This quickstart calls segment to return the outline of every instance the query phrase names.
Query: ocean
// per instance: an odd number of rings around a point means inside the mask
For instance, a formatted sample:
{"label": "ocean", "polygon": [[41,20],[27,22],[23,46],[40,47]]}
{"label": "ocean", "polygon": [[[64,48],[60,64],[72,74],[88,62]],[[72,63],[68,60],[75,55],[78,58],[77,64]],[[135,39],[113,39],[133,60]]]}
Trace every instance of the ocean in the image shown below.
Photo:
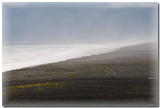
{"label": "ocean", "polygon": [[96,54],[105,53],[109,52],[121,46],[105,45],[3,45],[2,57],[2,72],[4,72],[12,70],[19,69],[27,67],[35,66],[49,63],[53,63],[61,61],[64,61],[68,59],[77,58],[85,56],[96,55]]}

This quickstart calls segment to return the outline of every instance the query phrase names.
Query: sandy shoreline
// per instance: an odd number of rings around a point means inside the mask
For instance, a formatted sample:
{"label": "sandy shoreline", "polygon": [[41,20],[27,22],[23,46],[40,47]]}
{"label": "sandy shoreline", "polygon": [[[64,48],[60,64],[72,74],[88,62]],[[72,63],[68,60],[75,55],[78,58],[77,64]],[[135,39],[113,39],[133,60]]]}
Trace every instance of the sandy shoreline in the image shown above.
{"label": "sandy shoreline", "polygon": [[[150,50],[140,51],[136,51],[124,50],[122,49],[117,51],[106,54],[97,55],[68,60],[63,62],[54,63],[33,67],[15,70],[3,73],[3,106],[26,106],[28,103],[31,106],[46,106],[46,104],[49,106],[76,106],[82,102],[81,106],[115,106],[113,105],[122,106],[158,106],[158,99],[157,95],[158,91],[157,79],[151,80],[148,78],[154,78],[158,74],[156,70],[156,65],[157,65],[150,52]],[[136,47],[133,48],[140,48],[140,46]],[[141,46],[143,49],[145,48]],[[111,104],[107,102],[113,103]]]}
{"label": "sandy shoreline", "polygon": [[[2,72],[25,68],[32,67],[40,65],[43,65],[51,63],[55,63],[68,60],[69,59],[79,58],[81,57],[94,55],[104,53],[106,53],[116,49],[120,47],[120,46],[102,45],[10,45],[8,46],[3,46],[3,67]],[[9,52],[11,51],[15,51],[13,53]]]}

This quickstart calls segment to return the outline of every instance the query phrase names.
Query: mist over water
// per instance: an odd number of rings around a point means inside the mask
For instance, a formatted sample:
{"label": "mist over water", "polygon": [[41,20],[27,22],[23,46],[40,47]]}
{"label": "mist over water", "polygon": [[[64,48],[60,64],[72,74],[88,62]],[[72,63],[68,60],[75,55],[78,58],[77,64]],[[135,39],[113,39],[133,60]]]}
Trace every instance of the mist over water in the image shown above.
{"label": "mist over water", "polygon": [[52,63],[62,61],[64,61],[68,59],[76,58],[84,56],[88,56],[96,54],[105,53],[115,50],[115,49],[120,47],[121,46],[109,45],[7,45],[3,46],[3,67],[2,72],[18,69],[26,67],[34,66],[48,63]]}
{"label": "mist over water", "polygon": [[[107,53],[115,48],[122,47],[118,44],[128,44],[143,43],[153,41],[157,41],[158,25],[158,13],[158,3],[141,3],[138,5],[135,3],[127,4],[129,3],[116,3],[118,4],[110,3],[20,3],[16,3],[3,3],[3,16],[3,45],[9,45],[7,46],[3,46],[3,72],[6,71],[16,69],[48,63],[63,61],[68,59],[102,53]],[[85,45],[73,45],[75,44],[87,44]],[[48,45],[53,44],[55,45]],[[106,44],[108,45],[101,45]]]}

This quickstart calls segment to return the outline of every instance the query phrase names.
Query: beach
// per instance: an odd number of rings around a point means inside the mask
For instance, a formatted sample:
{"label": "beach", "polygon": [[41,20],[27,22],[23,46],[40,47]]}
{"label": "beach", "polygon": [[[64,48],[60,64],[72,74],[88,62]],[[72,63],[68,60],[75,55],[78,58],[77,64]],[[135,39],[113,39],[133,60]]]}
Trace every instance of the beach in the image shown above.
{"label": "beach", "polygon": [[124,47],[123,47],[112,52],[89,56],[82,57],[73,59],[69,59],[65,61],[55,63],[51,63],[42,65],[9,71],[3,73],[3,106],[158,106],[158,96],[157,98],[158,90],[158,60],[156,55],[157,53],[153,44],[142,44]]}

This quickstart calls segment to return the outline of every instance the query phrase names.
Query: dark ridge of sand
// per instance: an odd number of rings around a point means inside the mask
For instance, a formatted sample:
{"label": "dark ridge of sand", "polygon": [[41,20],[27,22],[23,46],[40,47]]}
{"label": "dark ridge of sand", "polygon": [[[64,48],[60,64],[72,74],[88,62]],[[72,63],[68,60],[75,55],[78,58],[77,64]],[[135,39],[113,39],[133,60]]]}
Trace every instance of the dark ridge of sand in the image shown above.
{"label": "dark ridge of sand", "polygon": [[[134,45],[121,48],[109,53],[89,56],[80,58],[72,59],[62,62],[57,63],[53,63],[39,66],[15,70],[3,73],[3,106],[80,106],[78,105],[85,106],[158,106],[158,97],[155,95],[158,95],[158,87],[157,83],[158,81],[157,77],[158,73],[158,50],[156,49],[157,45],[152,43],[145,43],[147,44]],[[156,78],[150,80],[149,78]]]}
{"label": "dark ridge of sand", "polygon": [[[100,55],[95,55],[84,57],[74,59],[66,60],[69,62],[74,61],[78,62],[82,62],[99,61],[104,61],[108,62],[108,60],[113,61],[115,64],[115,60],[120,59],[120,61],[118,61],[123,63],[126,62],[132,62],[132,61],[140,59],[141,60],[156,59],[157,61],[158,57],[158,44],[154,43],[146,43],[144,44],[132,45],[120,48],[115,50],[108,53],[98,54]],[[126,59],[127,57],[127,61],[124,61],[124,59]]]}

